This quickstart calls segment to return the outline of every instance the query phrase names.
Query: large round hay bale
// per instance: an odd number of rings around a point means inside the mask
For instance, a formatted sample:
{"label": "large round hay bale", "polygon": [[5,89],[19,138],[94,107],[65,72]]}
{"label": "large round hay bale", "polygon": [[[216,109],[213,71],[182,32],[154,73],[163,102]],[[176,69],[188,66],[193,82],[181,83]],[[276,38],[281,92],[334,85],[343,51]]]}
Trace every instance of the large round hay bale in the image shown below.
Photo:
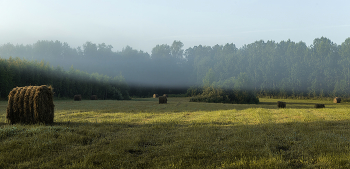
{"label": "large round hay bale", "polygon": [[315,106],[313,107],[318,108],[325,108],[325,105],[323,104],[315,104]]}
{"label": "large round hay bale", "polygon": [[158,98],[160,96],[158,94],[154,94],[153,97],[154,98]]}
{"label": "large round hay bale", "polygon": [[92,100],[98,100],[97,95],[93,95],[89,98]]}
{"label": "large round hay bale", "polygon": [[333,103],[340,103],[341,102],[341,98],[337,97],[336,96],[333,100]]}
{"label": "large round hay bale", "polygon": [[167,102],[167,97],[163,96],[159,96],[159,104],[166,104]]}
{"label": "large round hay bale", "polygon": [[163,96],[168,97],[168,94],[163,94]]}
{"label": "large round hay bale", "polygon": [[53,90],[51,86],[41,85],[43,86],[34,86],[16,87],[9,93],[8,98],[9,98],[8,102],[7,113],[6,117],[8,122],[12,124],[18,123],[25,124],[43,123],[48,124],[52,124],[54,120]]}
{"label": "large round hay bale", "polygon": [[277,104],[278,108],[286,108],[286,102],[278,101]]}
{"label": "large round hay bale", "polygon": [[81,95],[80,94],[78,95],[74,95],[74,101],[81,101],[82,99]]}

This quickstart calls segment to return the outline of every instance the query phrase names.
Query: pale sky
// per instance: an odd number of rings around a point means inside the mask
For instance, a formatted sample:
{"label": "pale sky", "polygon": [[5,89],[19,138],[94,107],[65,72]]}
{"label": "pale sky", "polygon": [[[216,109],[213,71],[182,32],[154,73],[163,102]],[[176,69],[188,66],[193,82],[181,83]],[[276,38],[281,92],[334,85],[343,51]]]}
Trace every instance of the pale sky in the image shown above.
{"label": "pale sky", "polygon": [[277,42],[290,39],[295,42],[304,41],[309,47],[315,38],[326,37],[335,43],[340,44],[350,37],[350,0],[344,0],[260,0],[213,0],[209,1],[179,0],[174,1],[166,0],[67,0],[0,0],[0,46],[6,43],[19,44],[32,44],[40,40],[58,40],[62,42],[66,42],[72,47],[82,46],[87,40],[97,44],[102,43],[114,46],[113,51],[120,51],[124,47],[128,45],[135,49],[149,52],[158,44],[167,44],[171,45],[174,40],[179,40],[185,44],[184,49],[195,46],[202,45],[212,46],[218,44],[234,43],[238,47],[260,40],[273,40]]}

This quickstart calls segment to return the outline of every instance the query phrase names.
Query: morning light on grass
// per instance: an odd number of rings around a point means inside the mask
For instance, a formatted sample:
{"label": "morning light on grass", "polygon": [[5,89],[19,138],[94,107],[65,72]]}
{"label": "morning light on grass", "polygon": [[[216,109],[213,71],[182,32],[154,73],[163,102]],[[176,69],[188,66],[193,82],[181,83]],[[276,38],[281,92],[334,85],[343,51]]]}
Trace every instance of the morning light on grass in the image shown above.
{"label": "morning light on grass", "polygon": [[[266,99],[260,98],[260,104],[233,104],[188,102],[190,98],[182,97],[168,97],[168,104],[159,104],[158,99],[150,98],[134,98],[130,100],[119,101],[109,100],[84,100],[80,101],[62,100],[55,100],[55,116],[53,125],[23,125],[19,124],[11,125],[6,122],[6,115],[7,101],[0,101],[0,168],[350,168],[350,121],[349,104],[345,102],[335,104],[331,101],[319,100]],[[277,108],[277,101],[287,102],[286,109]],[[318,109],[314,108],[315,103],[325,104],[325,108]]]}

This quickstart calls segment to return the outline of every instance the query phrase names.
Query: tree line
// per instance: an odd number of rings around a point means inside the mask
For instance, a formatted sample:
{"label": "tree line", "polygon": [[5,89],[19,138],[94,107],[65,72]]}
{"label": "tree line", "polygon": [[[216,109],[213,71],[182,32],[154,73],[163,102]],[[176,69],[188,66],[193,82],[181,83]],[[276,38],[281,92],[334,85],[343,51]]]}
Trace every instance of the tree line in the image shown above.
{"label": "tree line", "polygon": [[73,98],[74,95],[81,94],[83,98],[90,99],[90,95],[96,95],[100,99],[118,99],[116,100],[131,99],[128,92],[129,88],[122,76],[116,76],[112,78],[108,76],[95,73],[91,74],[75,69],[72,66],[68,72],[59,67],[51,67],[48,63],[35,61],[28,61],[23,59],[10,57],[9,59],[0,59],[0,98],[6,98],[11,90],[15,87],[20,87],[34,85],[34,86],[43,85],[51,85],[54,89],[54,96],[57,98]]}
{"label": "tree line", "polygon": [[170,45],[166,44],[156,45],[152,50],[151,54],[127,46],[120,51],[112,51],[113,46],[104,44],[95,44],[91,42],[87,42],[80,47],[72,48],[68,44],[57,41],[39,41],[31,45],[21,45],[5,44],[0,47],[0,57],[7,58],[11,56],[23,58],[30,60],[44,60],[54,66],[59,66],[63,69],[69,71],[71,66],[80,70],[91,74],[97,72],[101,74],[113,77],[122,75],[129,87],[128,93],[132,96],[148,97],[155,93],[162,94],[183,93],[192,86],[210,86],[225,89],[241,89],[253,92],[261,96],[298,97],[302,96],[309,97],[330,97],[334,96],[349,97],[350,81],[350,37],[338,46],[326,37],[315,38],[313,42],[309,47],[303,42],[294,42],[290,40],[278,42],[272,41],[257,41],[238,48],[231,42],[224,45],[204,46],[200,45],[183,49],[182,41],[175,41]]}

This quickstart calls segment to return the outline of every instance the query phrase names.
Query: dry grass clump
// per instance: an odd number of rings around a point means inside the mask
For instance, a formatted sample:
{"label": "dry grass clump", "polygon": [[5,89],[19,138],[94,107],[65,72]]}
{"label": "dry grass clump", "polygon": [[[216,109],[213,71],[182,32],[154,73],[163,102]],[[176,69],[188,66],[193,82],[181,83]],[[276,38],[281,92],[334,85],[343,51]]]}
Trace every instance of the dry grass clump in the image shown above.
{"label": "dry grass clump", "polygon": [[159,104],[166,104],[167,102],[167,97],[165,96],[159,96]]}
{"label": "dry grass clump", "polygon": [[92,100],[98,100],[97,95],[93,95],[89,98]]}
{"label": "dry grass clump", "polygon": [[278,108],[286,108],[286,102],[278,101],[277,104]]}
{"label": "dry grass clump", "polygon": [[153,98],[158,98],[160,96],[157,94],[153,94]]}
{"label": "dry grass clump", "polygon": [[43,123],[48,124],[52,124],[54,119],[53,90],[51,86],[41,85],[43,86],[34,86],[16,87],[9,93],[8,98],[9,98],[8,102],[6,118],[9,123],[14,124],[18,123],[25,124]]}
{"label": "dry grass clump", "polygon": [[340,103],[341,102],[341,98],[337,97],[336,96],[333,100],[333,103]]}
{"label": "dry grass clump", "polygon": [[81,101],[82,99],[81,95],[80,94],[78,95],[74,95],[74,101]]}
{"label": "dry grass clump", "polygon": [[318,108],[325,108],[325,104],[315,104],[315,106],[313,107]]}

